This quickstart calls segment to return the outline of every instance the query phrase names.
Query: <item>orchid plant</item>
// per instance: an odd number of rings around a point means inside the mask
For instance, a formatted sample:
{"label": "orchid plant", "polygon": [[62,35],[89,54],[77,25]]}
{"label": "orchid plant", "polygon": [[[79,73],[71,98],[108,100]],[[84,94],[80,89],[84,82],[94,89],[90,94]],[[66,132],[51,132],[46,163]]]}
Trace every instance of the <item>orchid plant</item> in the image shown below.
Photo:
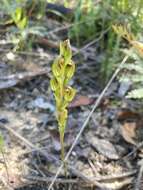
{"label": "orchid plant", "polygon": [[73,75],[74,75],[75,69],[75,65],[73,61],[72,60],[72,53],[69,40],[65,40],[65,41],[60,43],[60,54],[55,60],[52,66],[52,70],[53,76],[50,82],[51,89],[53,90],[56,103],[56,116],[58,123],[60,139],[61,147],[61,158],[63,162],[64,160],[65,155],[64,144],[64,139],[65,131],[68,115],[68,110],[67,108],[69,104],[73,99],[75,95],[76,91],[76,90],[69,85],[69,82]]}

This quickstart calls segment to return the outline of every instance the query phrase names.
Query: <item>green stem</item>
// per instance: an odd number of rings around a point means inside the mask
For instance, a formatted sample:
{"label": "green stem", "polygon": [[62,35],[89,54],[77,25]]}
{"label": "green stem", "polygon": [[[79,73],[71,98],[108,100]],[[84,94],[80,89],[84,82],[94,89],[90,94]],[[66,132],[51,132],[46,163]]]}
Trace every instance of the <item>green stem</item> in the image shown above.
{"label": "green stem", "polygon": [[64,153],[65,155],[64,150],[64,138],[63,133],[60,132],[60,136],[61,150],[61,160],[64,161]]}
{"label": "green stem", "polygon": [[64,171],[66,177],[67,175],[67,165],[65,161],[64,162],[65,154],[64,141],[64,136],[63,132],[60,131],[60,137],[61,151],[61,159],[64,165]]}

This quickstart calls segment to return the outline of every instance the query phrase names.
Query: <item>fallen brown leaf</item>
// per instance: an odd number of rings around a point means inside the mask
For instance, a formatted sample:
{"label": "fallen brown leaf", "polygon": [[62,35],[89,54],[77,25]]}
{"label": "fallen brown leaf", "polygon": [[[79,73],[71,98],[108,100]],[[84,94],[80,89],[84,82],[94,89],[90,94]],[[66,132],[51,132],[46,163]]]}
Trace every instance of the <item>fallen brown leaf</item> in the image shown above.
{"label": "fallen brown leaf", "polygon": [[135,139],[137,135],[136,134],[136,128],[137,126],[135,122],[129,122],[125,123],[124,125],[122,125],[121,129],[121,133],[125,141],[132,144],[136,145],[136,143]]}
{"label": "fallen brown leaf", "polygon": [[77,107],[89,105],[93,103],[94,102],[94,98],[90,98],[87,96],[77,95],[79,96],[76,96],[74,100],[73,100],[69,106],[69,108]]}
{"label": "fallen brown leaf", "polygon": [[136,145],[141,142],[143,141],[143,123],[142,114],[141,114],[137,112],[132,111],[128,109],[124,109],[122,110],[117,113],[117,117],[118,121],[122,122],[121,130],[121,134],[126,142]]}

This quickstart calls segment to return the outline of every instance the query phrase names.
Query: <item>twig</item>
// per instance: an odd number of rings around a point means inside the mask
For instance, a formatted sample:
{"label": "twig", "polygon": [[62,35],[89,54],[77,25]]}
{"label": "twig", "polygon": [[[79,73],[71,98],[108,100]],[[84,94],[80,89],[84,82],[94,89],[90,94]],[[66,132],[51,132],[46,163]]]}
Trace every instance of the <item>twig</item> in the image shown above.
{"label": "twig", "polygon": [[[94,105],[92,109],[82,126],[73,143],[66,156],[65,157],[64,161],[66,162],[68,159],[73,149],[77,143],[81,135],[88,123],[90,119],[96,108],[97,108],[105,93],[110,86],[113,81],[119,72],[122,67],[125,63],[129,56],[130,55],[126,55],[120,64],[117,68],[109,81],[101,93]],[[54,183],[62,169],[64,165],[62,163],[60,167],[59,167],[55,176],[53,179],[53,180],[49,186],[48,190],[52,190],[52,188],[54,184]]]}
{"label": "twig", "polygon": [[[49,183],[50,182],[53,180],[53,177],[41,177],[35,176],[37,177],[33,176],[21,176],[27,180],[28,180],[32,181],[30,180],[36,181]],[[69,183],[76,184],[78,183],[78,180],[76,179],[62,179],[58,178],[58,180],[57,178],[55,182],[58,183],[71,184]]]}

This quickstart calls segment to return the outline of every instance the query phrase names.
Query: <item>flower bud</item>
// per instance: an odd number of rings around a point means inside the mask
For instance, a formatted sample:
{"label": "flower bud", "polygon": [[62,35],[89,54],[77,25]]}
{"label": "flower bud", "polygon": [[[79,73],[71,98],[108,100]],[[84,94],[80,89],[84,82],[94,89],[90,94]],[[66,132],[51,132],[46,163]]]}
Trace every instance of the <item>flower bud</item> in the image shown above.
{"label": "flower bud", "polygon": [[75,64],[71,61],[70,63],[66,65],[65,72],[65,76],[66,78],[71,79],[71,78],[73,75],[75,71]]}
{"label": "flower bud", "polygon": [[68,88],[67,86],[64,92],[64,98],[67,102],[71,102],[73,99],[75,95],[76,91],[76,90],[69,86]]}
{"label": "flower bud", "polygon": [[60,55],[69,60],[72,58],[72,53],[70,45],[70,41],[69,40],[65,40],[65,41],[60,43]]}

